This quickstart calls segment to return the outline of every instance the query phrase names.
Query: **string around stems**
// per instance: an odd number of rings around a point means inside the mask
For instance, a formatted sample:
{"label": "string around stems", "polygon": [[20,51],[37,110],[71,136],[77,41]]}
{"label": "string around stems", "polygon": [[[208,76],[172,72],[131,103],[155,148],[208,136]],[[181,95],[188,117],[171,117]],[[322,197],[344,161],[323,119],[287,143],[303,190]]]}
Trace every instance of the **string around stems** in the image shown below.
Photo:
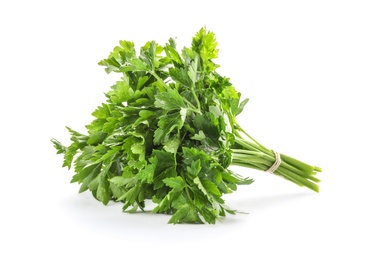
{"label": "string around stems", "polygon": [[268,172],[274,174],[274,172],[278,169],[282,162],[281,158],[280,153],[276,152],[277,151],[272,150],[275,155],[275,161],[273,165],[265,172]]}

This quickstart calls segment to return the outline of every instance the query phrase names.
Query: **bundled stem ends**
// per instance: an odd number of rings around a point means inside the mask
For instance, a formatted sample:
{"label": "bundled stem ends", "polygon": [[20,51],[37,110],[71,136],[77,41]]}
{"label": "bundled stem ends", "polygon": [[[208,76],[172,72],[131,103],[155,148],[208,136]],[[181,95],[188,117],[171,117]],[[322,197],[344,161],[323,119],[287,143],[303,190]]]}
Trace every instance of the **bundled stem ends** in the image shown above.
{"label": "bundled stem ends", "polygon": [[[273,151],[263,146],[253,138],[238,125],[235,132],[236,140],[235,148],[232,149],[233,153],[232,165],[234,165],[266,171],[276,162],[275,154]],[[306,187],[316,192],[319,192],[319,186],[316,184],[321,181],[314,176],[318,173],[322,171],[322,169],[318,167],[309,165],[303,162],[283,154],[281,154],[281,161],[280,165],[273,173],[286,179],[300,186]],[[243,135],[250,139],[250,140],[245,139]]]}

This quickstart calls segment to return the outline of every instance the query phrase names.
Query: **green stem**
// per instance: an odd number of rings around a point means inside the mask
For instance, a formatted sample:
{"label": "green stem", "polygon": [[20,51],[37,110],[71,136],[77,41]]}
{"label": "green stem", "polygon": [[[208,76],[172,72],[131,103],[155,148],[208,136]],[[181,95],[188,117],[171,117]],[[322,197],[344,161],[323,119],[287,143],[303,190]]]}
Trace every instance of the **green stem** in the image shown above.
{"label": "green stem", "polygon": [[189,109],[191,111],[196,112],[194,113],[202,114],[200,110],[195,107],[191,102],[184,97],[183,98],[183,99],[187,104],[188,105],[191,107],[186,109]]}
{"label": "green stem", "polygon": [[195,102],[196,100],[198,110],[201,111],[201,107],[200,102],[195,92],[195,89],[193,85],[190,87],[193,97],[194,95]]}
{"label": "green stem", "polygon": [[266,167],[262,168],[262,165],[258,165],[252,164],[245,162],[243,162],[235,161],[233,165],[242,167],[249,168],[257,170],[266,171],[267,169]]}
{"label": "green stem", "polygon": [[272,155],[272,151],[269,150],[269,149],[262,145],[256,140],[251,136],[242,128],[241,127],[238,123],[236,123],[237,129],[243,133],[251,140],[255,143],[260,150],[267,154]]}
{"label": "green stem", "polygon": [[[200,108],[200,103],[193,90],[193,88],[191,88],[191,90],[196,100],[198,108],[197,108],[188,100],[184,97],[183,98],[186,103],[191,107],[191,111],[201,114],[202,114]],[[150,74],[154,76],[161,85],[167,90],[172,89],[160,78],[155,71],[149,71]]]}
{"label": "green stem", "polygon": [[149,73],[153,75],[162,86],[167,90],[168,90],[171,88],[164,82],[165,81],[160,78],[162,77],[159,77],[155,71],[149,71]]}
{"label": "green stem", "polygon": [[[263,171],[267,171],[276,161],[275,154],[269,149],[262,145],[241,128],[237,123],[236,125],[235,136],[236,136],[235,140],[236,144],[232,150],[232,165],[240,166]],[[278,168],[274,171],[274,174],[282,177],[300,186],[303,186],[318,192],[319,188],[317,184],[320,180],[314,176],[317,172],[321,172],[321,168],[309,165],[291,157],[281,154],[281,159],[282,161]],[[244,139],[241,135],[242,133],[251,140]]]}
{"label": "green stem", "polygon": [[180,176],[181,176],[185,184],[184,189],[187,195],[188,199],[188,201],[191,201],[192,199],[190,195],[189,188],[189,186],[186,181],[185,176],[182,171],[181,173],[180,171]]}

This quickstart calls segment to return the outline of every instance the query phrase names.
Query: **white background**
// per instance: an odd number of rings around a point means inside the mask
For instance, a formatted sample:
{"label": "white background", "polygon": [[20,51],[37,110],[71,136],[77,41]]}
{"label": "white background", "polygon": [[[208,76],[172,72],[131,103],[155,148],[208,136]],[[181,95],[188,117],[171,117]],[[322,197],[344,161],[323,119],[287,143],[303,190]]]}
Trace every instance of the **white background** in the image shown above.
{"label": "white background", "polygon": [[[390,60],[390,7],[388,1],[210,1],[0,1],[0,99],[1,174],[0,259],[196,259],[355,259],[390,259],[390,227],[389,114]],[[180,46],[189,45],[193,34],[203,26],[214,32],[219,43],[221,74],[228,76],[244,97],[251,98],[239,121],[253,136],[266,146],[323,168],[319,195],[266,173],[243,169],[235,169],[242,175],[254,178],[255,183],[225,197],[229,206],[245,213],[226,217],[215,225],[167,225],[169,216],[148,213],[126,214],[121,212],[121,205],[113,203],[105,207],[88,193],[78,194],[78,184],[68,184],[73,173],[61,168],[62,158],[57,156],[49,140],[53,137],[68,143],[67,125],[82,132],[92,118],[89,114],[105,99],[104,94],[117,79],[117,75],[107,75],[97,62],[106,57],[119,40],[126,39],[135,42],[138,47],[149,39],[163,44],[171,37],[176,37]]]}

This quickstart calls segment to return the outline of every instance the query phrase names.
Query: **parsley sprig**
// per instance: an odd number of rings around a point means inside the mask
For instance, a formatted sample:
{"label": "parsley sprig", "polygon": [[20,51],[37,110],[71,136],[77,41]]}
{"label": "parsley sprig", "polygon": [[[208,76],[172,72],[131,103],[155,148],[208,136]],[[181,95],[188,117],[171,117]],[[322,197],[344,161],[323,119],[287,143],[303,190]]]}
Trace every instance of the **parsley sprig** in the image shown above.
{"label": "parsley sprig", "polygon": [[[133,42],[120,41],[120,46],[115,47],[107,58],[98,63],[105,67],[107,73],[113,72],[122,74],[122,78],[106,93],[107,101],[99,106],[92,114],[95,119],[86,126],[88,134],[83,134],[68,128],[71,136],[71,144],[66,147],[54,138],[52,141],[58,153],[64,155],[63,167],[73,168],[75,173],[71,181],[81,184],[80,192],[90,190],[95,198],[105,204],[111,200],[123,202],[123,211],[132,212],[145,209],[145,200],[151,200],[156,204],[152,212],[172,214],[169,223],[213,223],[227,213],[235,214],[235,210],[229,209],[222,198],[223,194],[231,193],[237,189],[237,185],[250,184],[254,180],[242,177],[229,169],[230,164],[266,171],[276,162],[274,153],[256,141],[238,124],[236,118],[243,110],[248,99],[241,101],[241,95],[230,82],[228,78],[220,75],[216,70],[219,66],[213,61],[218,55],[217,43],[214,34],[203,28],[193,37],[191,47],[184,47],[181,54],[177,51],[175,41],[171,38],[166,45],[162,46],[153,41],[147,42],[137,55]],[[282,154],[282,163],[274,173],[299,185],[318,191],[316,174],[320,169]]]}

